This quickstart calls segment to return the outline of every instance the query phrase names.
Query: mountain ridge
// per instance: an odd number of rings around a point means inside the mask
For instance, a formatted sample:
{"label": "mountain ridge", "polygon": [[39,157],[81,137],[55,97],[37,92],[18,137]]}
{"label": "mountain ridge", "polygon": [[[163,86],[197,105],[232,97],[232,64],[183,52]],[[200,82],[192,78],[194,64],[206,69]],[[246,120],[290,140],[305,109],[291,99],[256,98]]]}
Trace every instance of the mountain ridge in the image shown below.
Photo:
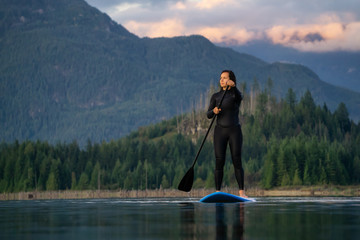
{"label": "mountain ridge", "polygon": [[315,100],[327,102],[330,109],[334,110],[341,101],[345,102],[353,119],[360,120],[360,94],[325,84],[311,69],[300,65],[277,63],[270,64],[253,56],[239,53],[232,49],[216,46],[204,37],[196,35],[184,37],[164,38],[140,38],[113,21],[105,14],[90,6],[82,0],[69,1],[34,0],[30,2],[24,0],[7,1],[0,9],[2,18],[0,28],[0,83],[1,91],[0,100],[1,112],[0,116],[2,141],[27,140],[47,140],[51,142],[78,140],[82,146],[89,140],[99,142],[121,137],[141,126],[159,121],[192,109],[201,94],[205,96],[211,84],[217,85],[219,72],[224,69],[233,69],[240,83],[246,84],[249,92],[255,78],[264,89],[269,78],[273,80],[274,91],[278,97],[284,96],[290,86],[300,97],[309,87],[312,92],[317,91],[317,95],[313,94]]}
{"label": "mountain ridge", "polygon": [[253,55],[258,57],[268,62],[286,62],[296,64],[300,64],[309,67],[315,71],[322,80],[333,85],[359,92],[360,92],[359,82],[360,76],[360,52],[338,51],[320,53],[312,52],[303,52],[287,47],[281,45],[259,40],[260,41],[253,41],[241,46],[228,46],[236,51]]}

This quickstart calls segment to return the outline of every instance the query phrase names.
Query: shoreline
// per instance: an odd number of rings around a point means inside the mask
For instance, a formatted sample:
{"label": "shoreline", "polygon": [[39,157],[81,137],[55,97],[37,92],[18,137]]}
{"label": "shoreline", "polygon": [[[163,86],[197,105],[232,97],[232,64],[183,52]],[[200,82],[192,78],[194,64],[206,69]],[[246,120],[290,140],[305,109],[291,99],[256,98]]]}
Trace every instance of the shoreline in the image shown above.
{"label": "shoreline", "polygon": [[[61,199],[95,199],[118,198],[169,198],[173,197],[192,198],[200,198],[216,191],[213,189],[193,189],[188,193],[180,191],[176,189],[156,189],[154,190],[112,190],[114,191],[106,190],[83,190],[79,191],[73,190],[45,191],[15,192],[17,193],[0,193],[0,201],[23,200],[38,200]],[[289,188],[279,188],[268,190],[256,188],[250,188],[246,190],[246,194],[250,197],[360,197],[360,186],[307,186],[309,187]],[[221,191],[237,195],[239,190],[232,188],[225,188]]]}

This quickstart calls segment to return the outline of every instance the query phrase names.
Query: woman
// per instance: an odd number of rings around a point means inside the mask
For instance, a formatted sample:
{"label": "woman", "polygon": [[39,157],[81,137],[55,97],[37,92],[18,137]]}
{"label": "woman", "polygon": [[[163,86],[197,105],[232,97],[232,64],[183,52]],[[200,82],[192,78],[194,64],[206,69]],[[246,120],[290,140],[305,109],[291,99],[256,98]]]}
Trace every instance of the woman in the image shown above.
{"label": "woman", "polygon": [[[225,70],[221,72],[220,81],[220,91],[212,95],[207,113],[207,117],[210,119],[217,115],[217,120],[214,132],[214,146],[216,162],[215,177],[216,191],[220,191],[223,177],[223,168],[225,164],[225,160],[227,144],[229,144],[236,177],[239,187],[239,195],[242,197],[246,197],[244,189],[244,173],[241,160],[242,138],[242,133],[238,115],[241,102],[243,98],[241,92],[236,87],[236,75],[230,70]],[[218,106],[227,87],[229,87],[226,93],[220,108]]]}

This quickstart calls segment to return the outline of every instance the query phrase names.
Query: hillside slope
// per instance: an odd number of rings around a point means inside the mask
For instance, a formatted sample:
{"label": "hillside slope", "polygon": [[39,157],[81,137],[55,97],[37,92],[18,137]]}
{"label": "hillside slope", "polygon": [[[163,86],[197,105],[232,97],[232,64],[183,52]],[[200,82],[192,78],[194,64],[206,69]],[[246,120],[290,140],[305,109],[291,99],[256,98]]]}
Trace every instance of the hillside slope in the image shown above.
{"label": "hillside slope", "polygon": [[238,53],[228,48],[217,47],[208,40],[200,36],[149,39],[139,38],[82,0],[63,0],[59,1],[47,0],[4,0],[0,7],[0,132],[2,141],[26,140],[71,141],[75,139],[83,146],[88,140],[99,142],[105,140],[116,139],[143,125],[159,121],[190,110],[198,100],[200,94],[205,94],[211,83],[216,86],[221,69],[233,69],[241,83],[246,83],[249,91],[255,77],[263,88],[270,76],[273,82],[273,91],[278,96],[284,96],[290,86],[299,96],[309,88],[318,104],[325,102],[332,111],[342,101],[347,105],[351,117],[356,120],[360,120],[360,94],[323,83],[314,72],[304,66],[278,63],[269,64],[250,55]]}

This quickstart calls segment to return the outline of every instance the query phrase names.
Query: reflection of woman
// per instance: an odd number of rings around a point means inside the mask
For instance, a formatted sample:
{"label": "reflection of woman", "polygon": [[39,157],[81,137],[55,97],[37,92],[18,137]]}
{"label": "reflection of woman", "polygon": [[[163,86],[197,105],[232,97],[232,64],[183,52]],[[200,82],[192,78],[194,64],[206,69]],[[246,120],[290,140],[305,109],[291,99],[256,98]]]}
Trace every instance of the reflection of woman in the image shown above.
{"label": "reflection of woman", "polygon": [[[218,92],[212,95],[207,114],[207,118],[212,118],[217,114],[217,121],[214,132],[214,144],[216,163],[215,176],[216,190],[220,192],[223,176],[223,168],[225,164],[225,160],[227,144],[229,143],[233,163],[235,171],[235,176],[239,186],[239,195],[242,197],[246,197],[244,189],[244,172],[242,167],[241,156],[242,142],[243,138],[241,128],[239,121],[239,110],[242,99],[242,94],[236,87],[236,78],[234,73],[230,70],[225,70],[221,72],[220,83],[221,90]],[[222,103],[221,108],[217,107],[225,90],[229,86],[228,92],[226,94]]]}
{"label": "reflection of woman", "polygon": [[[244,204],[241,203],[234,205],[227,205],[227,209],[231,211],[226,211],[225,206],[224,204],[217,204],[216,207],[216,239],[238,239],[240,240],[243,239],[244,231]],[[227,229],[228,225],[232,225],[232,234],[231,238],[228,235],[228,230],[230,230],[231,229]],[[229,216],[229,212],[233,214]]]}

